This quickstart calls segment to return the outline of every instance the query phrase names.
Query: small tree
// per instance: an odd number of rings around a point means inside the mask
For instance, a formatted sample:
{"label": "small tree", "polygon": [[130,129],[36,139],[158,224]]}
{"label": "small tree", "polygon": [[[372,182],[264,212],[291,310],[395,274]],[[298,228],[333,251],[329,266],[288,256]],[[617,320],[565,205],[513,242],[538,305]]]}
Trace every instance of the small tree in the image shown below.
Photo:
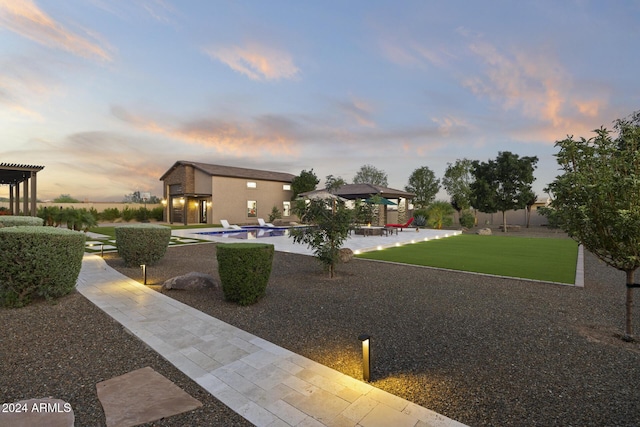
{"label": "small tree", "polygon": [[295,200],[300,193],[302,193],[315,190],[319,180],[314,173],[312,168],[310,171],[302,170],[299,176],[297,176],[292,179],[291,186],[292,192],[293,190],[292,200]]}
{"label": "small tree", "polygon": [[440,188],[440,180],[436,178],[434,172],[428,167],[425,166],[415,169],[409,178],[407,187],[405,185],[405,191],[413,193],[417,196],[413,200],[414,205],[419,208],[425,207],[433,201]]}
{"label": "small tree", "polygon": [[472,170],[475,180],[470,186],[472,198],[471,199],[472,205],[482,212],[489,213],[502,212],[503,220],[503,232],[507,231],[506,211],[524,208],[532,193],[531,184],[534,180],[533,171],[538,160],[537,156],[529,157],[521,157],[510,152],[500,152],[495,160],[484,162],[474,161]]}
{"label": "small tree", "polygon": [[592,253],[607,264],[626,273],[626,318],[624,339],[631,340],[633,336],[632,314],[633,302],[634,274],[640,265],[640,163],[640,111],[633,114],[632,119],[618,120],[614,123],[619,136],[613,140],[609,131],[603,127],[593,132],[597,135],[589,139],[582,138],[577,141],[571,137],[555,142],[560,151],[555,157],[564,173],[548,186],[546,190],[552,192],[551,210],[560,227]]}
{"label": "small tree", "polygon": [[383,171],[378,169],[372,165],[366,164],[361,167],[354,177],[353,182],[355,184],[369,184],[387,187],[388,185],[387,174]]}
{"label": "small tree", "polygon": [[329,270],[331,279],[335,274],[335,266],[339,261],[339,251],[348,235],[351,218],[351,212],[342,200],[328,199],[310,199],[304,209],[303,216],[312,226],[293,230],[292,235],[295,243],[305,243],[312,248],[317,259]]}

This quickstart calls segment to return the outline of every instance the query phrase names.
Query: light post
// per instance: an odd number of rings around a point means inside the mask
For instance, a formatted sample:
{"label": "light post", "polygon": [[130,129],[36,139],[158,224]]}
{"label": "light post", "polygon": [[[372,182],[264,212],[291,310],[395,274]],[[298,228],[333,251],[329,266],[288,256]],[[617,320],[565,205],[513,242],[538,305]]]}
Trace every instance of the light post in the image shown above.
{"label": "light post", "polygon": [[146,265],[144,264],[140,265],[140,266],[142,270],[143,278],[143,284],[146,285],[147,283],[147,272]]}
{"label": "light post", "polygon": [[367,334],[361,334],[358,338],[362,343],[363,372],[363,380],[369,382],[370,380],[370,339],[371,337]]}

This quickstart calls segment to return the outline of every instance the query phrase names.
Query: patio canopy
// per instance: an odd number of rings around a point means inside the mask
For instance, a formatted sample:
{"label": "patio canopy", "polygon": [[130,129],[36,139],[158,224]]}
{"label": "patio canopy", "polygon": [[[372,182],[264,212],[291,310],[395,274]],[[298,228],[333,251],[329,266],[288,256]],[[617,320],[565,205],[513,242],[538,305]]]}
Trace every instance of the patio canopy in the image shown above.
{"label": "patio canopy", "polygon": [[[415,194],[404,191],[371,184],[346,184],[335,190],[331,194],[350,200],[361,199],[368,199],[376,194],[386,199],[413,199]],[[299,193],[301,197],[318,197],[315,195],[322,192],[326,193],[326,190],[322,189],[303,193]]]}

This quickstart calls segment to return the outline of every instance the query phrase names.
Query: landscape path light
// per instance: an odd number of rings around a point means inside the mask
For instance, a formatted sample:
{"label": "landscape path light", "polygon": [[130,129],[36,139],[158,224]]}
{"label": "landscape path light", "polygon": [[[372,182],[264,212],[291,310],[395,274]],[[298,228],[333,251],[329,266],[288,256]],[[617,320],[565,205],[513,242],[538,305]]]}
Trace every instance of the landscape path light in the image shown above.
{"label": "landscape path light", "polygon": [[371,337],[367,334],[362,334],[357,338],[362,342],[363,372],[363,380],[369,382],[370,380],[370,343]]}
{"label": "landscape path light", "polygon": [[146,265],[144,264],[140,265],[140,266],[142,270],[143,278],[143,284],[146,285],[147,283],[147,272]]}

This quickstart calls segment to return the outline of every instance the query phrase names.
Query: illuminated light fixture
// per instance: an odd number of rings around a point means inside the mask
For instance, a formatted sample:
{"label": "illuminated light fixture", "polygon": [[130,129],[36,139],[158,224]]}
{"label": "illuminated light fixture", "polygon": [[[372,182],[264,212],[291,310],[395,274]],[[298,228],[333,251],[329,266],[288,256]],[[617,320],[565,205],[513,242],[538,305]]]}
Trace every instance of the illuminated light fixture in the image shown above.
{"label": "illuminated light fixture", "polygon": [[161,202],[163,206],[166,206],[167,205],[167,201],[166,199],[162,199]]}
{"label": "illuminated light fixture", "polygon": [[443,236],[445,237],[449,237],[449,234],[448,233]]}
{"label": "illuminated light fixture", "polygon": [[381,250],[384,248],[381,246],[377,246],[377,250]]}
{"label": "illuminated light fixture", "polygon": [[426,237],[425,236],[424,241],[428,241],[429,239],[430,238]]}
{"label": "illuminated light fixture", "polygon": [[415,240],[411,240],[411,243],[414,244],[415,242]]}
{"label": "illuminated light fixture", "polygon": [[90,243],[92,244],[87,245],[91,247],[99,245],[101,246],[101,257],[104,257],[104,243]]}
{"label": "illuminated light fixture", "polygon": [[371,337],[367,334],[361,334],[358,338],[362,343],[363,370],[363,380],[369,382],[370,380],[370,339]]}
{"label": "illuminated light fixture", "polygon": [[400,247],[401,246],[399,242],[396,242],[395,245],[396,247]]}
{"label": "illuminated light fixture", "polygon": [[358,255],[362,252],[359,250],[358,250],[354,251],[355,256],[356,255]]}
{"label": "illuminated light fixture", "polygon": [[184,205],[185,201],[185,199],[184,198],[180,198],[180,203]]}
{"label": "illuminated light fixture", "polygon": [[140,266],[142,270],[143,278],[143,284],[146,285],[147,283],[147,272],[146,265],[144,264],[140,265]]}

